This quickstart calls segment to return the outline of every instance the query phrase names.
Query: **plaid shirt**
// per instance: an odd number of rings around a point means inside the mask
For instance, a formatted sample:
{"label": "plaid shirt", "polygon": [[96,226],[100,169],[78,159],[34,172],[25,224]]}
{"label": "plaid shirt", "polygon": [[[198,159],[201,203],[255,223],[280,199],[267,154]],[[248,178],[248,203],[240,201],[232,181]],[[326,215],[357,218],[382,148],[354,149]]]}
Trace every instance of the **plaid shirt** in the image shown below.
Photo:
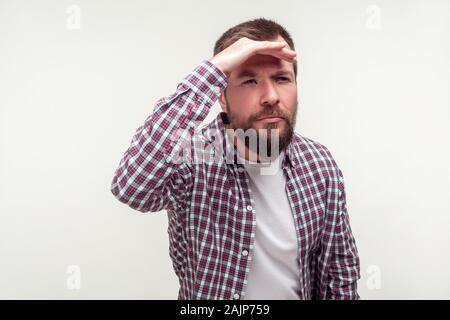
{"label": "plaid shirt", "polygon": [[[220,113],[211,123],[198,130],[196,125],[205,119],[211,108],[227,85],[226,75],[208,60],[204,60],[195,70],[184,78],[173,94],[158,100],[153,112],[137,130],[116,171],[111,186],[111,191],[118,200],[141,212],[156,212],[165,209],[168,214],[169,253],[180,284],[178,299],[240,299],[244,295],[253,253],[256,225],[254,204],[249,187],[249,179],[242,164],[237,161],[235,153],[230,153],[234,148],[227,138],[224,114]],[[328,149],[319,143],[295,133],[285,152],[282,167],[287,178],[286,191],[294,216],[299,252],[301,299],[360,299],[357,290],[357,281],[360,277],[359,256],[347,213],[343,176]],[[186,141],[190,142],[190,149],[183,161],[176,161],[174,154],[181,154]],[[214,161],[205,161],[205,156],[212,157]]]}

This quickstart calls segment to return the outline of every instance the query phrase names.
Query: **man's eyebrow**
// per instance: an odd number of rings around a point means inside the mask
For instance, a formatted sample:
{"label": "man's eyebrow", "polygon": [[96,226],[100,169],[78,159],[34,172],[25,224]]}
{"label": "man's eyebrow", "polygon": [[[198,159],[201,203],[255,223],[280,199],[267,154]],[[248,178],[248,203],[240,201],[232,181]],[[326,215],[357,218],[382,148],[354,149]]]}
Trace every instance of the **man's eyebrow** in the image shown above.
{"label": "man's eyebrow", "polygon": [[294,73],[292,71],[284,70],[279,70],[281,71],[277,71],[273,76],[275,77],[279,76],[286,75],[294,76]]}
{"label": "man's eyebrow", "polygon": [[[249,70],[243,70],[238,74],[236,78],[239,79],[249,77],[255,77],[258,75],[254,72]],[[272,75],[272,77],[276,77],[284,75],[288,75],[293,76],[293,72],[292,71],[284,70],[279,70]]]}
{"label": "man's eyebrow", "polygon": [[255,77],[257,74],[255,72],[248,70],[244,70],[242,71],[238,74],[236,78],[239,79],[247,77]]}

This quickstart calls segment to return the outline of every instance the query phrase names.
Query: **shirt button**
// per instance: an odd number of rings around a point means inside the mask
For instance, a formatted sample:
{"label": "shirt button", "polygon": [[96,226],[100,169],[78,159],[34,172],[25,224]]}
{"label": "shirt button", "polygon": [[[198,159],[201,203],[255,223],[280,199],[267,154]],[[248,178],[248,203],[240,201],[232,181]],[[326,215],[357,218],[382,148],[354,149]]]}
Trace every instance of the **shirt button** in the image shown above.
{"label": "shirt button", "polygon": [[252,206],[250,205],[248,205],[247,208],[248,211],[252,211]]}
{"label": "shirt button", "polygon": [[233,298],[237,300],[237,298],[238,300],[240,296],[239,295],[239,294],[235,293],[233,297]]}
{"label": "shirt button", "polygon": [[221,88],[219,86],[215,86],[214,89],[213,89],[216,94],[220,94],[221,92]]}
{"label": "shirt button", "polygon": [[247,250],[243,250],[242,253],[243,256],[247,256],[248,255],[248,251]]}

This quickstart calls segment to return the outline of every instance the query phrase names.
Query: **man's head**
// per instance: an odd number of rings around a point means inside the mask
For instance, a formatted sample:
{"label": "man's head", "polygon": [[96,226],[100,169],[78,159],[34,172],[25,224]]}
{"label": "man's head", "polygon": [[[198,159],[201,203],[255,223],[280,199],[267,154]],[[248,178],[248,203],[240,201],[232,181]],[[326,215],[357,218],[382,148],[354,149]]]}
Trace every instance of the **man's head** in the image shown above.
{"label": "man's head", "polygon": [[[297,62],[291,63],[270,55],[257,54],[250,58],[229,74],[227,88],[219,99],[223,111],[227,113],[232,128],[245,130],[256,129],[258,135],[267,138],[268,148],[270,156],[270,129],[278,129],[279,141],[279,149],[276,153],[285,149],[291,140],[295,128],[297,108]],[[292,38],[284,28],[275,22],[263,18],[242,23],[230,29],[223,34],[216,43],[214,51],[214,56],[243,37],[258,41],[284,41],[289,45],[290,49],[295,50]],[[283,118],[280,120],[273,119],[260,120],[268,116],[277,116]],[[258,149],[248,145],[245,141],[249,148],[258,153]]]}

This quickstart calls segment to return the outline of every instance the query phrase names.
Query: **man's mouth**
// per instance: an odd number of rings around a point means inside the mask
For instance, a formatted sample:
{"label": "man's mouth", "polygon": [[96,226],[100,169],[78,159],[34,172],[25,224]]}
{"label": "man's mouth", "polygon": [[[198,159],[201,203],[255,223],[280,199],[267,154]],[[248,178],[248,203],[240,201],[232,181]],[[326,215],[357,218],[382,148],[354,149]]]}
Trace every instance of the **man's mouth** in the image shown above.
{"label": "man's mouth", "polygon": [[256,120],[264,123],[268,123],[277,122],[285,119],[283,117],[275,116],[265,116],[267,117],[258,118],[260,119]]}

